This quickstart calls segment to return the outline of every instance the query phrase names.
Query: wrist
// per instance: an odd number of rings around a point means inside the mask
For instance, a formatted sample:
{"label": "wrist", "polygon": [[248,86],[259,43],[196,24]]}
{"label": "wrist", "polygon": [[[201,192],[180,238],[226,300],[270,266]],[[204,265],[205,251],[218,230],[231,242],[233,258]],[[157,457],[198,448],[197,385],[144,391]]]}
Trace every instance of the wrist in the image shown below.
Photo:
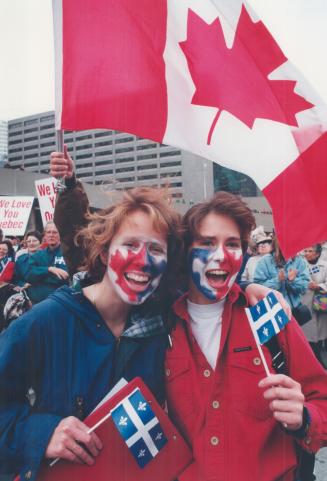
{"label": "wrist", "polygon": [[310,426],[311,418],[310,420],[310,415],[308,410],[304,405],[303,409],[303,413],[302,422],[301,426],[297,429],[296,430],[292,430],[285,428],[282,429],[288,434],[289,434],[295,437],[300,440],[305,438],[307,435]]}
{"label": "wrist", "polygon": [[76,185],[77,180],[74,171],[71,176],[72,177],[65,177],[65,184],[68,189],[74,188]]}

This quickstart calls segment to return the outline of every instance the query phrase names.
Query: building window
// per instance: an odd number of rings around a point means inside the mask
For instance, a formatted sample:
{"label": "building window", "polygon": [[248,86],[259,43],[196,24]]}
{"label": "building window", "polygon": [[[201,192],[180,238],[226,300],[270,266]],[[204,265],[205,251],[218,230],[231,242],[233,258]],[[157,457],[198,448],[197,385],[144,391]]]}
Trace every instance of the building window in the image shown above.
{"label": "building window", "polygon": [[[41,126],[40,129],[41,130],[53,129],[54,128],[54,124],[49,124],[47,125]],[[25,132],[27,132],[26,130]]]}
{"label": "building window", "polygon": [[86,149],[92,148],[92,144],[84,144],[86,145],[82,145],[76,146],[76,151]]}
{"label": "building window", "polygon": [[134,150],[133,147],[125,147],[123,148],[119,148],[114,151],[117,153],[117,154],[123,152],[130,152]]}
{"label": "building window", "polygon": [[116,168],[116,173],[125,172],[130,172],[134,171],[134,166],[129,166],[131,167],[124,167]]}
{"label": "building window", "polygon": [[110,131],[102,132],[96,132],[94,136],[96,138],[103,137],[107,136],[112,135],[112,131],[108,130]]}
{"label": "building window", "polygon": [[95,163],[96,166],[105,165],[112,164],[113,160],[112,162],[112,159],[109,160],[97,161]]}
{"label": "building window", "polygon": [[108,169],[104,170],[96,170],[96,174],[99,175],[109,175],[113,173],[113,170],[111,169]]}
{"label": "building window", "polygon": [[152,159],[157,158],[157,154],[146,154],[142,155],[138,155],[137,157],[137,160],[141,160]]}
{"label": "building window", "polygon": [[92,167],[93,164],[91,163],[83,163],[85,164],[80,164],[77,166],[76,167],[76,168],[78,171],[85,168],[89,168]]}
{"label": "building window", "polygon": [[160,157],[168,157],[181,155],[181,151],[179,150],[175,150],[177,151],[161,152],[159,153]]}
{"label": "building window", "polygon": [[29,146],[24,146],[24,151],[31,150],[32,150],[38,149],[38,146],[36,145],[33,145]]}
{"label": "building window", "polygon": [[53,121],[54,121],[54,114],[51,114],[40,118],[40,122]]}
{"label": "building window", "polygon": [[146,165],[139,165],[137,166],[137,170],[147,170],[157,168],[157,164],[148,164]]}
{"label": "building window", "polygon": [[160,163],[160,167],[163,168],[168,167],[181,166],[181,161],[177,161],[173,162],[162,162]]}
{"label": "building window", "polygon": [[31,119],[24,121],[24,126],[35,124],[38,122],[38,119]]}
{"label": "building window", "polygon": [[174,177],[178,177],[181,176],[181,172],[177,172],[171,173],[172,172],[169,172],[165,173],[160,173],[160,178]]}
{"label": "building window", "polygon": [[117,144],[122,143],[133,141],[135,139],[132,137],[127,137],[123,138],[115,139],[115,143]]}
{"label": "building window", "polygon": [[146,180],[155,179],[158,177],[156,176],[158,175],[154,174],[149,175],[151,174],[147,175],[138,176],[138,180]]}
{"label": "building window", "polygon": [[151,143],[153,144],[149,144],[139,145],[137,146],[137,150],[144,150],[154,148],[158,145],[155,143]]}
{"label": "building window", "polygon": [[49,142],[43,143],[42,142],[41,147],[46,147],[53,146],[55,145],[55,141],[51,141],[53,142]]}
{"label": "building window", "polygon": [[77,137],[76,136],[76,141],[79,141],[87,139],[91,139],[93,138],[92,134],[86,134],[88,135],[84,135]]}
{"label": "building window", "polygon": [[118,164],[134,161],[134,157],[122,157],[124,158],[120,158],[116,159],[115,163]]}
{"label": "building window", "polygon": [[9,124],[9,129],[13,129],[15,128],[22,127],[22,122],[17,122],[15,123]]}
{"label": "building window", "polygon": [[97,142],[95,145],[95,147],[99,147],[104,146],[112,145],[112,140],[106,140],[108,141]]}
{"label": "building window", "polygon": [[84,154],[76,155],[76,160],[84,159],[86,158],[90,158],[90,154],[88,153],[86,154]]}
{"label": "building window", "polygon": [[[45,133],[47,134],[42,134],[40,135],[40,139],[49,138],[49,137],[53,137],[55,135],[52,133]],[[65,142],[67,141],[65,138]]]}
{"label": "building window", "polygon": [[107,150],[105,151],[97,152],[96,155],[96,157],[108,155],[112,155],[112,150]]}

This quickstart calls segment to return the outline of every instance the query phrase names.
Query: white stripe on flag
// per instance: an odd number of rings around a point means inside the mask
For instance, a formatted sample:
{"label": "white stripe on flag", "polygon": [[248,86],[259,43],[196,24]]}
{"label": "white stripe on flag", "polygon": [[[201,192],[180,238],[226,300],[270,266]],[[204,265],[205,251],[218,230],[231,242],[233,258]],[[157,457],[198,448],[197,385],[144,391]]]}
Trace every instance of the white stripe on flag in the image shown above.
{"label": "white stripe on flag", "polygon": [[[158,423],[158,419],[156,417],[145,425],[137,414],[134,408],[128,399],[125,399],[122,404],[126,412],[134,424],[138,431],[125,442],[129,447],[134,444],[137,439],[142,437],[150,452],[153,457],[158,454],[158,450],[155,445],[148,431],[147,427],[151,428]],[[134,442],[130,442],[132,438],[135,438]],[[153,426],[151,425],[153,421]]]}

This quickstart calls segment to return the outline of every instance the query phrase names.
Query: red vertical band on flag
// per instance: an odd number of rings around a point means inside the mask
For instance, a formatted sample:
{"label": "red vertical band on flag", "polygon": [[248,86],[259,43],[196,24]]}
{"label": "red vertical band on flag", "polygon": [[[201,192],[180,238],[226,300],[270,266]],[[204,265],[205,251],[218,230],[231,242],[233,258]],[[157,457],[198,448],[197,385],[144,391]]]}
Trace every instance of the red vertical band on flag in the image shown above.
{"label": "red vertical band on flag", "polygon": [[167,119],[167,92],[163,54],[166,42],[167,10],[166,0],[96,0],[63,0],[63,92],[62,129],[79,130],[97,128],[112,128],[136,134],[143,137],[161,141],[165,132]]}
{"label": "red vertical band on flag", "polygon": [[327,133],[325,133],[305,151],[287,168],[262,191],[272,207],[276,231],[284,256],[288,258],[294,255],[300,250],[316,243],[327,239],[327,224],[325,219],[326,207],[326,199]]}

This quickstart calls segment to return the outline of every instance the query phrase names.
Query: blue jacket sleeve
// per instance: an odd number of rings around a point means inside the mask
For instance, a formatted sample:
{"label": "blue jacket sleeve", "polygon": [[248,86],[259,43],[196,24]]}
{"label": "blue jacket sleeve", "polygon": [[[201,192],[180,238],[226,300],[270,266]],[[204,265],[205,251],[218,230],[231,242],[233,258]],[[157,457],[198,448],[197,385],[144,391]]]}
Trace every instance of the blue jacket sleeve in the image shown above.
{"label": "blue jacket sleeve", "polygon": [[308,268],[305,262],[301,257],[297,257],[294,266],[290,266],[297,270],[297,274],[294,280],[290,282],[290,281],[286,280],[286,284],[288,289],[290,289],[292,293],[300,295],[300,294],[304,294],[308,287],[310,279]]}
{"label": "blue jacket sleeve", "polygon": [[281,283],[278,277],[278,271],[272,263],[270,256],[264,256],[258,263],[255,270],[253,282],[257,283],[276,290],[281,290]]}
{"label": "blue jacket sleeve", "polygon": [[51,413],[40,412],[32,407],[27,397],[28,388],[37,386],[37,381],[40,375],[40,369],[42,365],[42,333],[32,318],[31,313],[27,313],[12,323],[9,328],[0,335],[0,473],[19,473],[24,480],[27,473],[30,481],[34,479],[37,473],[47,445],[55,428],[60,421],[61,417]]}

